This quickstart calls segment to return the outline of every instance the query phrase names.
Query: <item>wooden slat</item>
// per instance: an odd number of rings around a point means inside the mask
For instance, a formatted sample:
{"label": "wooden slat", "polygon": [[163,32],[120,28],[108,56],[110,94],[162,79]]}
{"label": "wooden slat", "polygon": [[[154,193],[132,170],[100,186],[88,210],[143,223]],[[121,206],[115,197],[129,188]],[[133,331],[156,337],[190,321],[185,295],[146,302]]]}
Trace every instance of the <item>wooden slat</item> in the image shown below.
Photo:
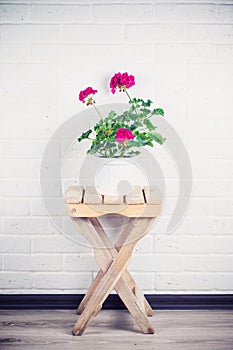
{"label": "wooden slat", "polygon": [[103,203],[106,204],[112,205],[117,204],[123,204],[123,196],[118,195],[120,196],[106,195],[104,195],[103,198]]}
{"label": "wooden slat", "polygon": [[66,204],[67,203],[74,203],[78,204],[81,203],[82,199],[83,192],[83,188],[78,186],[70,186],[65,195]]}
{"label": "wooden slat", "polygon": [[143,204],[145,203],[143,194],[142,189],[140,186],[137,186],[133,189],[132,193],[126,196],[126,203],[129,204]]}
{"label": "wooden slat", "polygon": [[153,187],[145,186],[144,188],[144,192],[147,204],[160,204],[162,199],[162,196],[160,190],[159,191],[158,187],[154,186]]}
{"label": "wooden slat", "polygon": [[129,217],[156,217],[160,214],[161,210],[161,204],[156,205],[136,204],[128,205],[122,204],[116,205],[92,204],[94,205],[82,204],[66,204],[66,213],[71,217],[98,217],[102,215],[109,214],[114,214],[112,213],[123,215]]}
{"label": "wooden slat", "polygon": [[85,188],[84,199],[84,203],[89,204],[102,204],[102,198],[101,194],[99,194],[96,190],[96,188],[91,186],[92,187],[87,187]]}
{"label": "wooden slat", "polygon": [[[82,187],[74,186],[69,188],[66,194],[66,208],[67,214],[71,217],[98,217],[105,214],[115,213],[130,217],[155,217],[159,215],[161,210],[162,204],[161,195],[159,189],[156,187],[149,188],[145,186],[144,193],[140,187],[136,187],[131,195],[126,197],[126,203],[123,203],[123,197],[107,196],[101,196],[94,187],[88,187],[83,191]],[[84,203],[82,202],[82,198],[84,199]],[[146,197],[146,204],[144,201]]]}

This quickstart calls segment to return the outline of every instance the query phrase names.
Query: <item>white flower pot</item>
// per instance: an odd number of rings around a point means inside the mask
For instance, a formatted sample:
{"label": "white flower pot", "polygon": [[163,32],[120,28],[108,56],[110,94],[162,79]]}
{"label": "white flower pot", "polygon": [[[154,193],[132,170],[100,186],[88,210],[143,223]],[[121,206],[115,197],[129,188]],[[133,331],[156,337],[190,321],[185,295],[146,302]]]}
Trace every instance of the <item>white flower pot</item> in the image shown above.
{"label": "white flower pot", "polygon": [[143,186],[148,185],[147,177],[143,169],[131,158],[106,158],[104,162],[100,166],[97,171],[95,177],[95,186],[98,192],[104,195],[126,195],[132,192],[133,188],[138,185]]}

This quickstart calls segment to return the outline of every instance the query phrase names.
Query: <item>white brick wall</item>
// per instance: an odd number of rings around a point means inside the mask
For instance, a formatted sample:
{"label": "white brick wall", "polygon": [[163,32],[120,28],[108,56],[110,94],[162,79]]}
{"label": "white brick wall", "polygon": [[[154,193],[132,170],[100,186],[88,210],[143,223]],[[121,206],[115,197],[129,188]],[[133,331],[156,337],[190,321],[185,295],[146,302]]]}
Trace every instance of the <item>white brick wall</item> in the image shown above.
{"label": "white brick wall", "polygon": [[[99,98],[100,103],[123,102],[122,95],[112,97],[105,85],[109,76],[117,71],[126,70],[135,75],[138,83],[133,93],[156,100],[166,111],[166,118],[177,130],[186,144],[192,161],[194,180],[193,199],[184,222],[172,235],[165,235],[165,228],[175,204],[177,191],[177,174],[167,154],[160,148],[155,156],[161,161],[167,182],[168,198],[164,214],[150,233],[137,246],[129,268],[141,287],[150,293],[233,293],[233,285],[233,113],[232,79],[233,67],[233,3],[229,0],[188,0],[184,1],[128,0],[73,0],[68,2],[51,0],[14,0],[0,2],[0,100],[1,106],[0,129],[0,254],[0,293],[66,293],[85,292],[98,270],[90,248],[77,244],[62,236],[51,224],[47,217],[40,198],[39,177],[40,163],[44,149],[50,137],[60,124],[83,108],[76,99],[77,91],[92,82],[102,92]],[[58,145],[54,145],[54,152],[58,158],[62,151]],[[57,185],[53,184],[54,195],[58,195]]]}

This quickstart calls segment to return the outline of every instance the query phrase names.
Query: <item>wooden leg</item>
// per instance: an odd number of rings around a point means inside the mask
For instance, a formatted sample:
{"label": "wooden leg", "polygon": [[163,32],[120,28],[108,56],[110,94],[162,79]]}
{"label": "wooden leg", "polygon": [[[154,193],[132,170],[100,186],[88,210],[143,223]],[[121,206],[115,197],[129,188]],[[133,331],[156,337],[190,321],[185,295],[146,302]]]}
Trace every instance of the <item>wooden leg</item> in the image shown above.
{"label": "wooden leg", "polygon": [[[94,226],[95,230],[98,232],[99,236],[96,240],[96,235],[92,232],[91,236],[88,236],[94,246],[98,246],[98,243],[101,247],[104,245],[114,259],[118,255],[119,247],[117,252],[116,247],[112,247],[111,243],[103,228],[99,222],[99,220],[95,218],[91,218],[93,219],[89,219],[92,226]],[[144,300],[144,306],[142,303],[138,303],[142,308],[148,317],[153,315],[153,311],[150,306],[140,289],[135,282],[130,274],[126,269],[123,275],[123,279],[125,280],[126,284],[128,284],[132,292],[138,298],[139,294]],[[91,286],[80,304],[77,310],[77,314],[81,314],[88,302],[91,296],[93,291],[96,287],[99,282],[100,282],[103,275],[103,270],[100,270]],[[108,264],[104,268],[104,272],[108,266],[112,261],[109,256],[106,264]],[[95,250],[95,255],[98,254],[96,247]],[[120,292],[115,288],[118,294]],[[125,282],[122,286],[124,289]],[[96,256],[97,261],[100,260]],[[99,237],[102,241],[98,240]],[[77,221],[76,224],[77,226]]]}
{"label": "wooden leg", "polygon": [[[143,293],[137,285],[133,278],[130,274],[126,269],[123,275],[125,281],[138,300],[139,300],[139,297],[144,299],[144,306],[142,303],[140,299],[140,301],[140,305],[142,309],[149,318],[153,315],[153,311]],[[96,287],[100,282],[104,274],[103,270],[99,270],[99,271],[90,287],[87,292],[85,296],[83,298],[76,311],[76,312],[79,316],[82,313],[90,299],[92,295],[92,294]]]}
{"label": "wooden leg", "polygon": [[82,313],[91,297],[93,292],[97,286],[100,282],[104,274],[105,273],[101,270],[99,270],[99,271],[90,287],[88,290],[88,291],[82,300],[77,309],[76,313],[79,315]]}
{"label": "wooden leg", "polygon": [[[77,335],[81,335],[92,319],[101,308],[103,303],[115,285],[119,280],[129,262],[131,253],[133,248],[133,243],[122,248],[117,259],[113,262],[103,277],[100,283],[95,290],[90,301],[87,305],[80,317],[73,330],[73,334]],[[141,328],[144,333],[153,333],[154,331],[147,318],[138,305],[137,315],[134,314],[135,319],[139,324]],[[131,303],[128,303],[128,296],[125,296],[124,301],[131,311]],[[142,322],[142,317],[144,319]]]}
{"label": "wooden leg", "polygon": [[[134,226],[129,229],[129,226],[122,235],[125,237],[125,244],[119,252],[117,257],[109,267],[109,257],[107,262],[106,257],[109,252],[103,249],[97,249],[96,256],[101,267],[103,260],[106,268],[106,262],[108,266],[106,272],[93,292],[92,297],[89,301],[74,328],[73,334],[77,335],[81,335],[95,314],[100,310],[103,303],[114,286],[124,302],[138,324],[144,333],[154,333],[154,330],[140,306],[137,299],[125,281],[119,278],[123,275],[124,271],[130,260],[133,248],[139,239],[148,231],[150,224],[150,219],[140,220],[138,225]],[[82,220],[78,226],[83,226],[81,230],[89,240],[89,235],[94,231]]]}
{"label": "wooden leg", "polygon": [[142,292],[138,286],[135,286],[134,291],[134,293],[142,310],[145,312],[145,307],[144,296]]}
{"label": "wooden leg", "polygon": [[[123,277],[125,281],[129,286],[132,291],[135,295],[136,297],[140,295],[140,299],[144,299],[143,308],[141,308],[145,311],[146,315],[150,317],[153,315],[153,311],[151,307],[145,297],[143,293],[137,285],[130,273],[129,273],[127,269],[124,272]],[[103,243],[108,249],[111,254],[113,258],[116,258],[121,248],[119,245],[119,241],[116,245],[118,247],[112,247],[111,243],[107,235],[99,221],[98,218],[91,218],[90,221],[97,231],[99,235],[99,236]]]}

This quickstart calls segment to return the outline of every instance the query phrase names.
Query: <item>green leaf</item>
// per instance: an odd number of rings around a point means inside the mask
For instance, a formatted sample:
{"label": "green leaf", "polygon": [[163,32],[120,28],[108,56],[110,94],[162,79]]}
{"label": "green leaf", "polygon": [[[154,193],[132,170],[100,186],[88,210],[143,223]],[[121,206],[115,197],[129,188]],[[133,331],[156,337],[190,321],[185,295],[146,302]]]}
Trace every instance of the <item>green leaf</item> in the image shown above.
{"label": "green leaf", "polygon": [[157,129],[156,128],[149,119],[145,119],[143,122],[146,127],[147,127],[149,131],[153,130]]}
{"label": "green leaf", "polygon": [[131,104],[136,104],[140,102],[141,100],[142,99],[133,98],[128,102]]}
{"label": "green leaf", "polygon": [[132,150],[128,152],[127,151],[127,155],[131,156],[135,155],[135,156],[140,154],[140,151]]}
{"label": "green leaf", "polygon": [[128,102],[131,104],[139,104],[137,105],[141,104],[141,106],[146,107],[150,107],[150,106],[153,102],[149,99],[146,101],[142,100],[144,99],[138,98],[132,98],[131,101]]}
{"label": "green leaf", "polygon": [[112,119],[117,115],[115,111],[110,111],[107,118],[110,119]]}
{"label": "green leaf", "polygon": [[92,131],[90,128],[89,130],[83,133],[82,134],[78,139],[79,143],[80,142],[84,139],[87,139],[92,132]]}
{"label": "green leaf", "polygon": [[157,133],[153,132],[155,133],[150,132],[148,136],[149,136],[156,142],[160,144],[163,144],[165,142],[166,138],[164,138],[161,134]]}
{"label": "green leaf", "polygon": [[152,101],[148,99],[149,100],[145,101],[141,99],[141,103],[143,107],[150,107],[150,106],[153,102]]}
{"label": "green leaf", "polygon": [[156,108],[158,109],[154,109],[152,112],[152,115],[159,115],[164,116],[164,110],[160,108]]}
{"label": "green leaf", "polygon": [[153,100],[152,102],[149,98],[147,101],[147,105],[150,106],[153,102]]}
{"label": "green leaf", "polygon": [[151,110],[147,108],[143,108],[142,111],[143,116],[146,116],[151,113]]}
{"label": "green leaf", "polygon": [[[130,128],[131,132],[132,131],[143,126],[144,125],[140,122],[134,122]],[[139,132],[137,131],[136,131],[137,133]]]}

